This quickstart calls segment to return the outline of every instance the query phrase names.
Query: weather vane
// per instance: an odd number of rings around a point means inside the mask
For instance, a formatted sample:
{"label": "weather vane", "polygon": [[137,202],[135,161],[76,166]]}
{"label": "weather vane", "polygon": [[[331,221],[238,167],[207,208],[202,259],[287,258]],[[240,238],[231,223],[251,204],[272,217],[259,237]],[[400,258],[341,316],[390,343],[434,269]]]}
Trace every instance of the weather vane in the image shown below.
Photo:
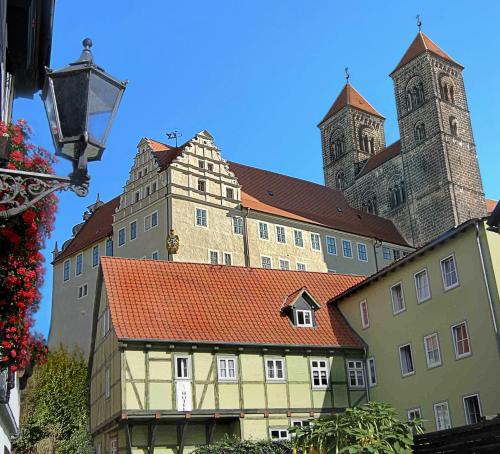
{"label": "weather vane", "polygon": [[349,79],[350,77],[349,72],[349,68],[347,67],[345,67],[345,75],[346,83],[349,83]]}
{"label": "weather vane", "polygon": [[167,132],[166,135],[169,140],[171,140],[175,139],[175,147],[177,148],[178,145],[177,140],[178,138],[182,136],[182,133],[176,129],[173,130],[175,131]]}
{"label": "weather vane", "polygon": [[420,32],[422,29],[422,23],[420,19],[420,14],[417,14],[416,19],[417,21],[417,25]]}

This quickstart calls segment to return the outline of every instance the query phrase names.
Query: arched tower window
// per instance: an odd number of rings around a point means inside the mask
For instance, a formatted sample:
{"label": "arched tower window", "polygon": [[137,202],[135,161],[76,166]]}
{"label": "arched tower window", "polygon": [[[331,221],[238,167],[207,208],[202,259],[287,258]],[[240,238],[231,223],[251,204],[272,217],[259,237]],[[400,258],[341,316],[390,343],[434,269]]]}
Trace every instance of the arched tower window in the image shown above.
{"label": "arched tower window", "polygon": [[363,196],[361,206],[362,210],[366,212],[371,214],[378,215],[378,208],[376,195],[372,192],[368,192]]}
{"label": "arched tower window", "polygon": [[406,202],[406,193],[404,181],[402,179],[399,175],[397,177],[392,179],[392,183],[388,187],[388,200],[390,209],[394,209],[402,205]]}
{"label": "arched tower window", "polygon": [[423,141],[426,137],[425,124],[422,122],[419,123],[418,122],[414,129],[415,139],[418,143],[419,142]]}
{"label": "arched tower window", "polygon": [[336,175],[335,180],[335,185],[337,189],[342,191],[343,189],[344,191],[346,183],[345,180],[345,175],[343,171],[339,171]]}
{"label": "arched tower window", "polygon": [[365,153],[374,154],[375,152],[375,142],[374,133],[372,129],[366,126],[362,126],[359,130],[358,136],[359,142],[359,149]]}
{"label": "arched tower window", "polygon": [[331,134],[330,139],[330,153],[331,159],[335,160],[339,158],[343,154],[345,150],[345,137],[343,132],[341,129],[337,129]]}
{"label": "arched tower window", "polygon": [[407,110],[410,111],[422,105],[425,101],[425,95],[423,83],[420,77],[416,76],[411,79],[408,83],[405,90],[406,98]]}
{"label": "arched tower window", "polygon": [[455,117],[451,116],[449,118],[450,128],[450,132],[453,137],[458,137],[458,123]]}
{"label": "arched tower window", "polygon": [[442,74],[439,78],[439,86],[441,99],[442,99],[448,102],[455,103],[455,90],[454,83],[451,77],[446,74]]}

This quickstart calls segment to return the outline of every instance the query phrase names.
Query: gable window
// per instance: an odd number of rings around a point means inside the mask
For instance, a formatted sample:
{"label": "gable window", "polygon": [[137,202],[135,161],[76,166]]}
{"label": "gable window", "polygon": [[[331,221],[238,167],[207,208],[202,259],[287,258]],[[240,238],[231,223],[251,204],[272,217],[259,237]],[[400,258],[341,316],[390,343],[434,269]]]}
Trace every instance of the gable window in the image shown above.
{"label": "gable window", "polygon": [[311,239],[311,246],[312,250],[316,251],[320,251],[321,249],[320,235],[315,233],[311,233],[310,237]]}
{"label": "gable window", "polygon": [[361,319],[362,328],[365,329],[369,327],[370,326],[369,321],[368,309],[366,300],[362,301],[359,303]]}
{"label": "gable window", "polygon": [[452,334],[455,353],[456,358],[458,359],[469,356],[471,353],[467,324],[465,321],[456,325],[452,326]]}
{"label": "gable window", "polygon": [[434,410],[436,425],[436,430],[443,430],[451,428],[451,423],[450,419],[448,403],[446,402],[442,402],[434,404]]}
{"label": "gable window", "polygon": [[125,243],[125,237],[126,231],[125,233],[125,228],[121,228],[118,232],[118,246],[120,247],[124,245]]}
{"label": "gable window", "polygon": [[278,243],[286,244],[286,236],[285,227],[281,226],[276,226],[276,238]]}
{"label": "gable window", "polygon": [[336,255],[337,253],[336,245],[336,241],[335,237],[326,236],[327,253],[329,254]]}
{"label": "gable window", "polygon": [[230,187],[226,188],[226,198],[230,199],[234,199],[234,192],[233,188],[228,188]]}
{"label": "gable window", "polygon": [[214,170],[214,164],[212,163],[207,163],[207,170],[211,172],[215,171]]}
{"label": "gable window", "polygon": [[284,368],[284,359],[266,359],[265,366],[266,364],[266,381],[285,381]]}
{"label": "gable window", "polygon": [[105,372],[105,398],[108,399],[111,397],[111,372],[109,367],[106,367]]}
{"label": "gable window", "polygon": [[69,280],[70,278],[70,260],[66,260],[63,264],[63,281],[65,282]]}
{"label": "gable window", "polygon": [[306,271],[306,264],[304,263],[297,262],[296,265],[297,271]]}
{"label": "gable window", "polygon": [[347,360],[347,371],[349,383],[349,388],[361,388],[365,386],[364,375],[363,361],[359,360]]}
{"label": "gable window", "polygon": [[152,260],[159,260],[159,251],[155,251],[153,252],[152,253]]}
{"label": "gable window", "polygon": [[296,326],[303,327],[312,327],[313,325],[312,312],[311,310],[295,310],[296,322]]}
{"label": "gable window", "polygon": [[402,285],[403,284],[399,283],[392,286],[390,290],[392,302],[393,312],[394,316],[405,310],[405,305]]}
{"label": "gable window", "polygon": [[430,288],[427,270],[425,269],[414,275],[415,280],[416,294],[417,298],[417,302],[420,303],[430,299],[431,295],[430,292]]}
{"label": "gable window", "polygon": [[290,264],[289,260],[280,258],[279,261],[279,266],[281,270],[289,270],[290,268]]}
{"label": "gable window", "polygon": [[233,233],[239,235],[243,235],[243,218],[241,217],[233,217]]}
{"label": "gable window", "polygon": [[368,261],[367,254],[367,249],[365,244],[361,243],[357,243],[358,260],[366,262]]}
{"label": "gable window", "polygon": [[81,253],[77,255],[76,260],[76,264],[75,275],[77,276],[82,274],[83,270],[83,254]]}
{"label": "gable window", "polygon": [[265,256],[261,256],[261,262],[262,268],[269,269],[273,268],[272,267],[272,264],[271,257]]}
{"label": "gable window", "polygon": [[218,251],[209,250],[209,263],[213,265],[217,265],[219,262],[219,255]]}
{"label": "gable window", "polygon": [[383,252],[383,258],[386,260],[392,260],[392,258],[391,249],[388,247],[383,246],[385,247],[382,248]]}
{"label": "gable window", "polygon": [[134,203],[136,203],[140,201],[140,190],[134,193]]}
{"label": "gable window", "polygon": [[400,360],[401,370],[403,377],[406,376],[411,375],[415,373],[413,357],[412,353],[411,344],[407,344],[400,347],[399,348]]}
{"label": "gable window", "polygon": [[458,276],[454,254],[448,257],[441,260],[441,269],[443,284],[445,290],[449,290],[459,285]]}
{"label": "gable window", "polygon": [[375,360],[372,356],[371,358],[368,358],[367,362],[368,376],[368,380],[370,387],[376,386],[377,382],[377,376],[376,371]]}
{"label": "gable window", "polygon": [[268,224],[263,222],[259,222],[259,238],[263,240],[269,240]]}
{"label": "gable window", "polygon": [[230,356],[228,357],[218,357],[218,381],[237,381],[237,362],[236,357]]}
{"label": "gable window", "polygon": [[109,331],[110,329],[110,317],[109,308],[106,308],[103,313],[102,318],[102,336],[105,337]]}
{"label": "gable window", "polygon": [[224,252],[223,256],[224,258],[224,265],[231,266],[232,264],[232,254],[227,252]]}
{"label": "gable window", "polygon": [[84,297],[87,296],[88,292],[88,287],[87,283],[84,284],[78,287],[77,292],[77,298],[79,299]]}
{"label": "gable window", "polygon": [[111,238],[107,238],[109,239],[106,239],[106,246],[105,244],[106,250],[106,256],[113,256],[113,241]]}
{"label": "gable window", "polygon": [[294,242],[295,246],[299,247],[303,247],[304,245],[303,236],[303,232],[299,230],[294,230]]}
{"label": "gable window", "polygon": [[137,221],[134,221],[130,223],[130,239],[131,241],[136,239],[137,237]]}
{"label": "gable window", "polygon": [[191,379],[191,360],[190,356],[185,355],[181,356],[180,355],[175,357],[175,378],[178,380],[187,380]]}
{"label": "gable window", "polygon": [[201,160],[198,160],[198,167],[201,169],[205,169],[205,161]]}
{"label": "gable window", "polygon": [[98,266],[99,262],[99,245],[95,245],[92,249],[92,267],[94,267]]}
{"label": "gable window", "polygon": [[342,240],[343,256],[347,258],[351,258],[353,257],[352,252],[352,245],[350,240],[343,240],[345,239]]}
{"label": "gable window", "polygon": [[199,226],[203,227],[207,227],[207,212],[205,209],[197,208],[196,209],[196,225]]}
{"label": "gable window", "polygon": [[201,192],[205,192],[206,190],[206,181],[204,180],[198,179],[197,189]]}
{"label": "gable window", "polygon": [[275,441],[280,440],[288,440],[289,438],[289,434],[288,429],[284,428],[269,428],[270,439]]}
{"label": "gable window", "polygon": [[441,360],[439,342],[437,332],[432,334],[424,337],[424,347],[426,356],[426,360],[428,368],[432,368],[441,365]]}
{"label": "gable window", "polygon": [[467,424],[475,424],[481,421],[481,415],[482,417],[480,402],[478,394],[466,396],[463,399],[465,415]]}
{"label": "gable window", "polygon": [[325,359],[310,359],[311,373],[312,388],[327,388],[329,381],[329,372],[328,361],[325,357]]}

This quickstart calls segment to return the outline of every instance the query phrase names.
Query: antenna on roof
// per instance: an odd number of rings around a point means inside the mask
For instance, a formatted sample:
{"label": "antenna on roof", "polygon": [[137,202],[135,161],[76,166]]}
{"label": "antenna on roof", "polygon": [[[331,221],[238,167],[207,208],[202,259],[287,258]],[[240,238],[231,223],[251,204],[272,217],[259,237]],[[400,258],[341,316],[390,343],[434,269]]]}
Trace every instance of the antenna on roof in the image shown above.
{"label": "antenna on roof", "polygon": [[175,139],[175,145],[176,149],[178,145],[177,139],[182,136],[182,133],[176,129],[173,130],[175,131],[167,132],[166,135],[169,140],[171,140]]}
{"label": "antenna on roof", "polygon": [[417,22],[417,26],[419,30],[419,33],[422,29],[422,21],[420,19],[420,14],[417,14],[416,18]]}
{"label": "antenna on roof", "polygon": [[345,75],[346,83],[349,83],[350,74],[349,73],[349,68],[347,67],[345,67]]}

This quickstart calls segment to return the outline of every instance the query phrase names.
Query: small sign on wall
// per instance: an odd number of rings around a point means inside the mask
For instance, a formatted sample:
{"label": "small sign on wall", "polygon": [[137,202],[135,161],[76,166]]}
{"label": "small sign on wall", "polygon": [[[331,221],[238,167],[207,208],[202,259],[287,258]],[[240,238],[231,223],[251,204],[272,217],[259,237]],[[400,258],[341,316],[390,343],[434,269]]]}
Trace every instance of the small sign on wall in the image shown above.
{"label": "small sign on wall", "polygon": [[176,381],[176,395],[177,411],[181,411],[188,412],[192,411],[193,407],[192,398],[192,390],[190,381]]}

